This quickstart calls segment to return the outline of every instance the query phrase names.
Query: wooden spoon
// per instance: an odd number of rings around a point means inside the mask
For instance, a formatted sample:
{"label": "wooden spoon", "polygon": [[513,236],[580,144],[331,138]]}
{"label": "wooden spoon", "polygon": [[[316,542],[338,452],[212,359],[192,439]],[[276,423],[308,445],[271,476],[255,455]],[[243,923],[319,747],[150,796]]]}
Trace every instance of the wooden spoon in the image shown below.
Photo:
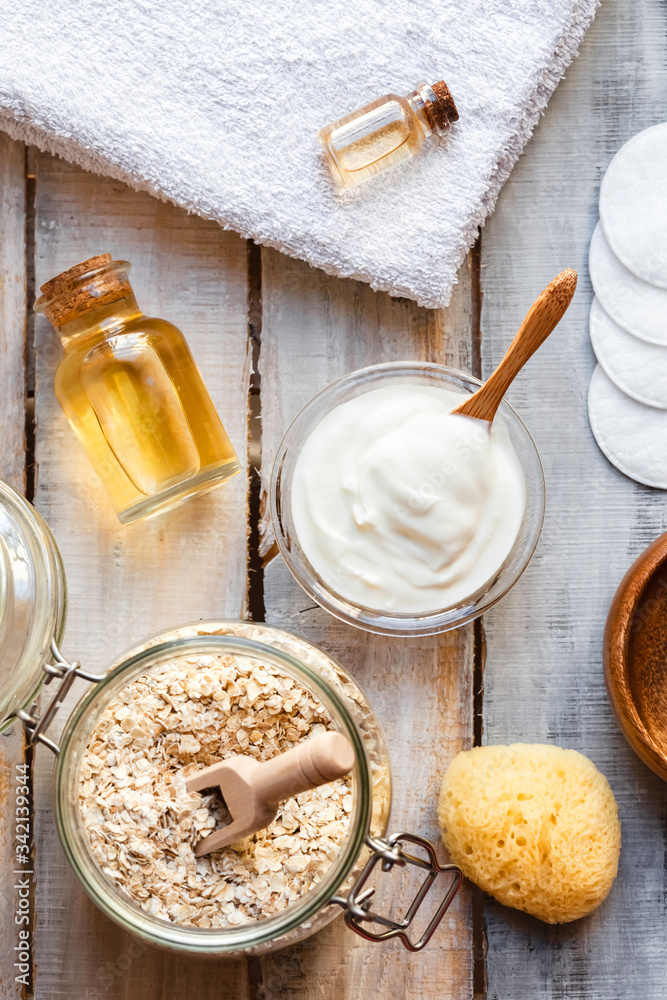
{"label": "wooden spoon", "polygon": [[231,823],[203,838],[194,848],[197,857],[216,851],[266,827],[275,819],[281,801],[344,776],[352,770],[355,760],[354,751],[349,741],[339,732],[328,732],[303,741],[291,749],[264,762],[260,762],[249,756],[236,756],[202,769],[186,778],[186,789],[190,792],[218,786],[226,806],[232,817]]}
{"label": "wooden spoon", "polygon": [[499,366],[481,388],[451,412],[471,417],[491,423],[505,393],[520,370],[558,324],[568,307],[576,289],[577,273],[571,269],[565,269],[550,283],[532,305]]}

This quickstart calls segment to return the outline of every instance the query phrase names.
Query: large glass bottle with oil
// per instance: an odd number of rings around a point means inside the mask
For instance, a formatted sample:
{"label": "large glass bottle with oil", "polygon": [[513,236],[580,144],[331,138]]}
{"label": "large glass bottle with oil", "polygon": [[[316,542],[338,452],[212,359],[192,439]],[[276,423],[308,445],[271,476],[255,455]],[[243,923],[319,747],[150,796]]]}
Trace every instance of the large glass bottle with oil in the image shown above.
{"label": "large glass bottle with oil", "polygon": [[86,260],[44,284],[35,308],[45,314],[61,338],[66,353],[55,372],[55,393],[70,423],[86,449],[121,522],[126,523],[153,514],[223,482],[240,471],[240,465],[181,331],[169,322],[143,316],[128,280],[129,262],[112,260],[109,253]]}

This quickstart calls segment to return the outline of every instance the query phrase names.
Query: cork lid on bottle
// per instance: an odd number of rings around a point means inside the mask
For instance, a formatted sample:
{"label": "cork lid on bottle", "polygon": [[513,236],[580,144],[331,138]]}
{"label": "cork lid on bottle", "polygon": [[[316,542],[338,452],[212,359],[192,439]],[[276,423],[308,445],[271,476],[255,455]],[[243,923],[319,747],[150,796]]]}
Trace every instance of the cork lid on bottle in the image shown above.
{"label": "cork lid on bottle", "polygon": [[433,130],[439,132],[445,131],[460,118],[454,100],[447,85],[443,80],[430,85],[428,89],[432,92],[433,98],[429,97],[425,99],[424,112]]}
{"label": "cork lid on bottle", "polygon": [[90,310],[119,300],[132,291],[126,273],[130,265],[121,261],[114,262],[110,253],[95,256],[75,265],[51,279],[41,286],[42,295],[35,304],[35,310],[44,313],[53,326],[60,327],[83,315]]}

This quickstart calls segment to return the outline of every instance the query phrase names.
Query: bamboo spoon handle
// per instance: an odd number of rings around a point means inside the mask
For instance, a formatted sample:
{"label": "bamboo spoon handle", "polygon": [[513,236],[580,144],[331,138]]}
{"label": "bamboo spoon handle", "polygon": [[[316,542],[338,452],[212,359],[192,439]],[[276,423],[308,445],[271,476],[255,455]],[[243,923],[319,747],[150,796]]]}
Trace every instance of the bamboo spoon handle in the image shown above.
{"label": "bamboo spoon handle", "polygon": [[499,366],[482,387],[451,412],[487,421],[492,422],[501,400],[517,374],[558,324],[568,307],[576,289],[577,275],[573,269],[565,269],[550,283],[532,305]]}

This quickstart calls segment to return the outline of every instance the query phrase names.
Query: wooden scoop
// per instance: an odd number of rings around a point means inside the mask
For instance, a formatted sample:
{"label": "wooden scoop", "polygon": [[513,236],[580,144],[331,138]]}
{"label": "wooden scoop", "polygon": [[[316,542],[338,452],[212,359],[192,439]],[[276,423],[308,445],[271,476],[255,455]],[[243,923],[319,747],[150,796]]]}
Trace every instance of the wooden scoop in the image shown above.
{"label": "wooden scoop", "polygon": [[327,732],[302,742],[295,747],[264,762],[258,762],[253,757],[239,755],[207,767],[186,778],[186,789],[190,792],[218,786],[232,819],[231,823],[205,837],[196,845],[195,855],[199,857],[218,850],[266,827],[275,819],[281,801],[344,776],[352,770],[355,760],[353,748],[344,736],[336,732]]}
{"label": "wooden scoop", "polygon": [[568,307],[576,289],[577,275],[573,269],[567,269],[560,273],[545,289],[532,305],[499,366],[481,388],[451,412],[471,417],[491,423],[505,393],[520,370],[558,324]]}

